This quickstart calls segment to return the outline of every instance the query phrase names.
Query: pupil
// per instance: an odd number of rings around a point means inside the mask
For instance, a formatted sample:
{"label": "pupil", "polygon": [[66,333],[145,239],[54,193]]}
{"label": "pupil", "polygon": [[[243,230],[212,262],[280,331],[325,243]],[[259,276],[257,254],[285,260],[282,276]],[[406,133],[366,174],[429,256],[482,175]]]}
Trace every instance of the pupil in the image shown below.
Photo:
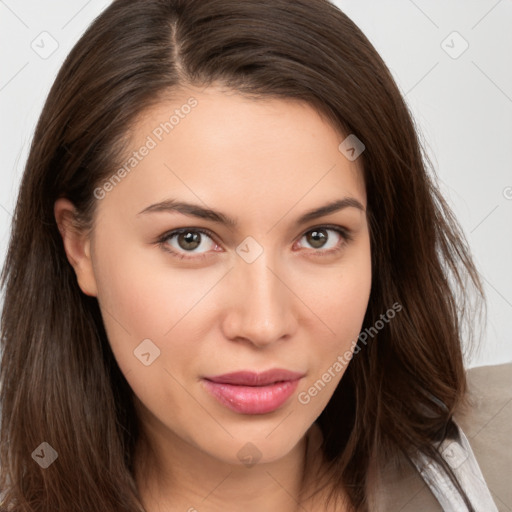
{"label": "pupil", "polygon": [[313,230],[315,231],[311,231],[311,235],[312,241],[310,242],[313,247],[318,248],[319,248],[323,246],[326,240],[325,230]]}
{"label": "pupil", "polygon": [[187,232],[179,235],[178,240],[181,248],[186,249],[195,249],[199,245],[200,239],[200,234],[193,232]]}

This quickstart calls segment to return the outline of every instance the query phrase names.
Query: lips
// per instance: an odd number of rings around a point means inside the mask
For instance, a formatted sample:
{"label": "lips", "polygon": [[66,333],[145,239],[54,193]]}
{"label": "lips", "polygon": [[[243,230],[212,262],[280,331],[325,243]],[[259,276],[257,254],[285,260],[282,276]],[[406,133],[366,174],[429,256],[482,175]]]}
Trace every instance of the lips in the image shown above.
{"label": "lips", "polygon": [[260,373],[245,371],[235,372],[221,375],[204,377],[202,382],[206,390],[223,405],[236,412],[244,414],[263,414],[275,411],[285,403],[297,387],[299,381],[305,374],[282,369],[273,369]]}
{"label": "lips", "polygon": [[257,373],[248,371],[242,371],[225,374],[217,376],[205,377],[205,379],[213,382],[227,384],[231,384],[243,386],[263,386],[275,383],[281,381],[289,381],[296,380],[302,377],[303,374],[282,369],[272,369],[261,373]]}

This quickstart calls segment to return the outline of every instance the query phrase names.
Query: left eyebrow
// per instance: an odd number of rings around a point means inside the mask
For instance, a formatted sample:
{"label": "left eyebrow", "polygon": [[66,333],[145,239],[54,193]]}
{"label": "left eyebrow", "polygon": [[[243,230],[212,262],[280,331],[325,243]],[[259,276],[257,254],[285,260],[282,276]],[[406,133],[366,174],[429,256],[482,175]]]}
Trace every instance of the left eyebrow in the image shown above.
{"label": "left eyebrow", "polygon": [[338,200],[334,201],[323,206],[318,208],[313,209],[307,212],[297,219],[297,225],[303,224],[315,219],[341,210],[346,208],[351,207],[358,209],[364,212],[365,210],[364,206],[357,199],[348,197]]}
{"label": "left eyebrow", "polygon": [[[205,208],[199,205],[175,200],[173,199],[169,199],[153,204],[140,211],[137,215],[155,212],[177,212],[188,216],[192,216],[226,225],[232,228],[236,227],[237,223],[234,219],[216,210]],[[350,197],[345,198],[333,201],[323,206],[307,211],[296,220],[296,225],[300,225],[320,217],[351,207],[358,209],[364,212],[365,209],[361,202],[354,198]]]}

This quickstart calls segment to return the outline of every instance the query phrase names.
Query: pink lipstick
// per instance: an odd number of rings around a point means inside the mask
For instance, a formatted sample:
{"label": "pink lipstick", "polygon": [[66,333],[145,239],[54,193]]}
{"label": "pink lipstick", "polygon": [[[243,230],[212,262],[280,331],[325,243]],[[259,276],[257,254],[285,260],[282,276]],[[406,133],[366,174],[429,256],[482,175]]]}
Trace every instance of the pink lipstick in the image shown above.
{"label": "pink lipstick", "polygon": [[244,371],[236,372],[215,376],[204,377],[202,381],[206,389],[210,393],[221,403],[236,412],[244,414],[264,414],[274,411],[283,405],[293,393],[304,374],[281,369],[274,369],[259,373]]}

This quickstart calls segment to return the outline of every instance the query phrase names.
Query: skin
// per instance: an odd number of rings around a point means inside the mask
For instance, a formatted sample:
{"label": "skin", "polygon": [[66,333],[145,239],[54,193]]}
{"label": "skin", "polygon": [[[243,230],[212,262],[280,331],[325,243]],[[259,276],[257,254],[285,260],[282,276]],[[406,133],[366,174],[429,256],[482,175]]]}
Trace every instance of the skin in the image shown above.
{"label": "skin", "polygon": [[[183,89],[171,100],[163,101],[140,118],[132,129],[131,151],[139,149],[158,125],[192,96],[199,102],[125,178],[97,202],[94,228],[90,233],[71,228],[72,203],[63,198],[55,202],[55,215],[67,254],[83,293],[97,297],[114,356],[136,396],[136,407],[148,442],[139,441],[136,456],[136,480],[147,511],[303,511],[297,503],[304,468],[322,463],[319,457],[305,461],[306,434],[327,404],[344,371],[331,372],[331,380],[305,405],[297,396],[308,391],[346,350],[351,351],[361,328],[370,293],[371,279],[370,243],[366,212],[366,189],[358,160],[351,162],[337,149],[344,138],[308,104],[292,100],[274,99],[254,100],[215,85],[204,90]],[[292,397],[275,412],[256,415],[240,414],[222,405],[205,390],[200,377],[240,370],[263,371],[272,368],[282,368],[305,373]],[[238,221],[236,228],[172,211],[139,214],[144,208],[170,197],[220,211]],[[305,212],[346,196],[358,200],[364,208],[348,207],[297,226],[295,221]],[[205,228],[215,236],[201,235],[194,249],[175,236],[159,245],[157,238],[177,228]],[[133,352],[145,338],[151,340],[161,353],[149,366],[143,365]],[[250,236],[264,252],[250,264],[235,251]],[[350,231],[352,241],[328,228],[324,244],[316,242],[311,229],[330,223]],[[236,454],[248,443],[258,461],[249,468]],[[307,510],[325,510],[319,500],[307,502]],[[173,257],[166,247],[191,258]],[[307,489],[315,479],[306,472]],[[341,250],[330,255],[325,252],[338,246]]]}

